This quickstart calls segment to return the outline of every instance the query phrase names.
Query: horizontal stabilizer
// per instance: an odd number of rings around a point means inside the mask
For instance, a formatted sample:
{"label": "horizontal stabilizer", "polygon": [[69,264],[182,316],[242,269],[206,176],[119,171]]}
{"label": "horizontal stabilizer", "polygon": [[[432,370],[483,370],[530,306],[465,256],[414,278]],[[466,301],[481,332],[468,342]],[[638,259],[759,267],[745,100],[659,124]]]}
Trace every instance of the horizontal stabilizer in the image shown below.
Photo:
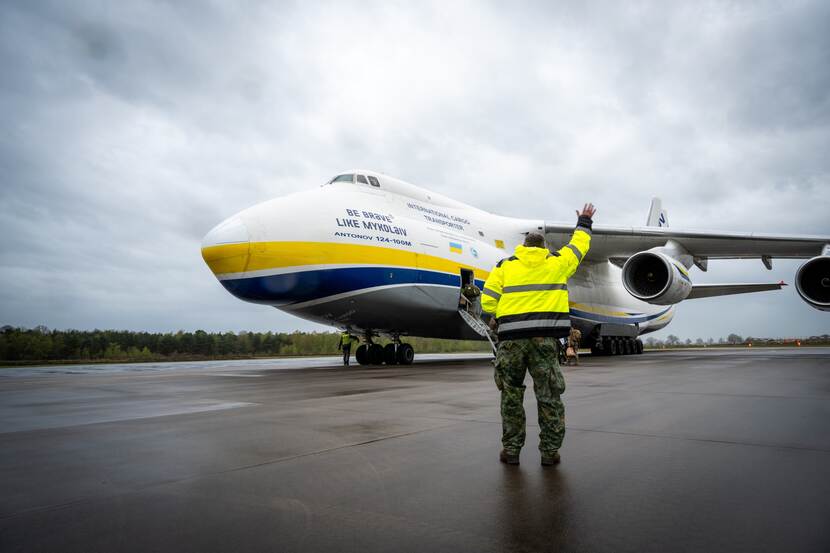
{"label": "horizontal stabilizer", "polygon": [[687,299],[691,299],[740,294],[774,290],[778,290],[787,285],[782,281],[778,283],[755,283],[733,284],[701,284],[693,285],[692,290]]}

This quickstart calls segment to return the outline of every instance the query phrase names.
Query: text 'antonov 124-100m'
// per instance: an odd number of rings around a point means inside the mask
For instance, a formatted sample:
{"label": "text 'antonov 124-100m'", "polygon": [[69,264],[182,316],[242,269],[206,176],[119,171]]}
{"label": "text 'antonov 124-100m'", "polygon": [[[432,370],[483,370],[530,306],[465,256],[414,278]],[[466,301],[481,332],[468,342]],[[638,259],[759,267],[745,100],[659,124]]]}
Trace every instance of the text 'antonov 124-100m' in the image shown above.
{"label": "text 'antonov 124-100m'", "polygon": [[[488,338],[487,328],[462,294],[462,288],[472,284],[480,289],[496,262],[510,255],[529,232],[543,232],[549,247],[555,250],[568,242],[575,225],[495,215],[381,173],[361,170],[341,174],[321,187],[261,203],[232,216],[211,230],[203,239],[202,256],[227,291],[245,301],[269,305],[311,321],[339,327],[365,339],[356,354],[361,363],[411,363],[414,353],[405,336],[463,339]],[[692,284],[689,271],[693,265],[706,272],[708,259],[760,259],[768,269],[775,258],[808,258],[795,274],[795,286],[802,299],[814,308],[830,311],[830,236],[791,236],[767,234],[676,230],[670,227],[659,199],[653,200],[645,227],[593,226],[590,250],[568,285],[571,324],[579,329],[595,354],[641,353],[640,335],[663,328],[672,320],[675,304],[690,299],[780,289],[783,283],[735,284]],[[393,340],[384,348],[372,341],[381,335]]]}

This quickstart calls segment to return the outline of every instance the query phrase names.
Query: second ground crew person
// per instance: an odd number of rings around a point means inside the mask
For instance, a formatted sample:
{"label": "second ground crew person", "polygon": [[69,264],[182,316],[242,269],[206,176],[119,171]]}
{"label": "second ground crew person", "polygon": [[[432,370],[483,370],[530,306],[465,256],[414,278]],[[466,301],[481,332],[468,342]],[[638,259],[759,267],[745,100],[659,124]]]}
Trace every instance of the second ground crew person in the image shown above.
{"label": "second ground crew person", "polygon": [[567,361],[570,366],[572,362],[579,366],[579,349],[582,335],[580,330],[576,328],[571,328],[567,341]]}
{"label": "second ground crew person", "polygon": [[559,452],[565,433],[564,407],[560,397],[566,387],[558,362],[559,339],[568,336],[570,328],[567,282],[589,250],[594,205],[588,203],[578,215],[578,222],[570,242],[553,254],[547,249],[542,235],[529,232],[523,244],[516,247],[514,255],[499,262],[493,269],[484,285],[481,308],[497,318],[499,343],[496,356],[495,379],[501,394],[502,440],[503,447],[499,457],[503,463],[517,464],[526,437],[525,414],[523,406],[525,371],[531,372],[537,401],[540,432],[541,465],[554,465],[560,462]]}
{"label": "second ground crew person", "polygon": [[343,353],[343,366],[349,366],[350,351],[351,349],[352,343],[360,341],[359,339],[351,335],[347,330],[341,333],[339,345],[338,349],[342,349]]}

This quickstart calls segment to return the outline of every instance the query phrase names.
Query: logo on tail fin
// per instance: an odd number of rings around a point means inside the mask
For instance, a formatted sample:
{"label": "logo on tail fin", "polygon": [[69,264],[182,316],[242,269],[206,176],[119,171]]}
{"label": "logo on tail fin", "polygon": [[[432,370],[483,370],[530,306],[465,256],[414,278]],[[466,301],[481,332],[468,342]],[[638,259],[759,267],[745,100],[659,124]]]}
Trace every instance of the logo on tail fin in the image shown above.
{"label": "logo on tail fin", "polygon": [[660,198],[653,198],[651,204],[647,221],[647,226],[668,227],[668,223],[667,212],[662,207],[662,203]]}

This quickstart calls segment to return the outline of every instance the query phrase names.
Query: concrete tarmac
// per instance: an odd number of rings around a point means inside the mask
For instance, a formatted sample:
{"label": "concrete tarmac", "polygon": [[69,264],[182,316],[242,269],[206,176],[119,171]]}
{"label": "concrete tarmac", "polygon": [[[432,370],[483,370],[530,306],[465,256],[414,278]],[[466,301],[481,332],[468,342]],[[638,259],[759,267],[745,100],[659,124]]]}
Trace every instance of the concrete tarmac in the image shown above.
{"label": "concrete tarmac", "polygon": [[97,368],[0,369],[0,551],[86,552],[373,551],[656,551],[830,551],[830,348],[649,352],[639,356],[585,358],[579,368],[565,368],[567,431],[560,467],[540,467],[532,385],[527,392],[528,440],[518,467],[499,464],[500,428],[497,393],[488,359],[435,356],[409,367],[325,367],[335,360],[304,362],[201,363],[151,369]]}

